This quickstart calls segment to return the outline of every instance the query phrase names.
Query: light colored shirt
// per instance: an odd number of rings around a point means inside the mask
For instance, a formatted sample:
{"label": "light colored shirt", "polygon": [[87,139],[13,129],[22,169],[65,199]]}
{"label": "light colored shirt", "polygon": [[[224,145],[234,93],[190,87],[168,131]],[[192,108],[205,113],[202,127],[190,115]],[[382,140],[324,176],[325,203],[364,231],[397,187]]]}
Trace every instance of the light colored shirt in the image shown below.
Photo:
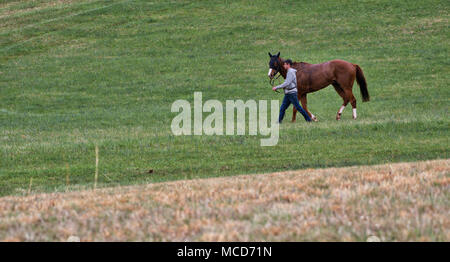
{"label": "light colored shirt", "polygon": [[289,68],[287,72],[285,82],[280,85],[276,86],[276,89],[284,89],[284,93],[287,94],[296,93],[297,91],[297,85],[296,72],[298,71],[292,68]]}

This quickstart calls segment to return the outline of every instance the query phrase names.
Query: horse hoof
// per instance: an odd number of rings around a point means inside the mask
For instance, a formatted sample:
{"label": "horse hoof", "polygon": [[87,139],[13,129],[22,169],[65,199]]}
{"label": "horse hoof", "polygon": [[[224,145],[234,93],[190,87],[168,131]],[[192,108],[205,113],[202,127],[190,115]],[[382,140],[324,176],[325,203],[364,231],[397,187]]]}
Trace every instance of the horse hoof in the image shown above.
{"label": "horse hoof", "polygon": [[336,116],[336,120],[340,120],[341,118],[341,114],[337,114]]}
{"label": "horse hoof", "polygon": [[315,116],[314,118],[313,116],[312,121],[317,122],[318,122],[318,120]]}

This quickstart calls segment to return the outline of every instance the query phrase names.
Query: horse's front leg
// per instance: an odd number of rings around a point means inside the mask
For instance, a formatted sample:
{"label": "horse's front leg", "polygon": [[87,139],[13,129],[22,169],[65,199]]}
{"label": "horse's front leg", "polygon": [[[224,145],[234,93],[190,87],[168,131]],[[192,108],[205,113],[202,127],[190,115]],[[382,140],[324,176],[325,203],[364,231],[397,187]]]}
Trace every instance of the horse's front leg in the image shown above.
{"label": "horse's front leg", "polygon": [[296,120],[296,116],[297,110],[294,105],[293,109],[292,120],[292,122],[295,122]]}
{"label": "horse's front leg", "polygon": [[304,110],[306,111],[313,121],[317,122],[318,121],[315,115],[314,115],[310,112],[308,111],[307,106],[307,95],[305,94],[301,94],[300,97],[300,101]]}

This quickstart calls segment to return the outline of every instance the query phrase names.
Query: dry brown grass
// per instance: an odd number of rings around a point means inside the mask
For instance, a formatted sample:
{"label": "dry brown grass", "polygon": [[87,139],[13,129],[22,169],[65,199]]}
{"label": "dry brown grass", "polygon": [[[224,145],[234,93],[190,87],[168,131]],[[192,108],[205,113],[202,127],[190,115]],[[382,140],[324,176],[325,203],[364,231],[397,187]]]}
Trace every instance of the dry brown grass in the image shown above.
{"label": "dry brown grass", "polygon": [[250,175],[175,182],[67,193],[42,194],[23,197],[0,197],[0,239],[6,241],[64,241],[71,235],[79,236],[82,241],[150,241],[292,241],[296,240],[327,241],[365,241],[368,236],[377,236],[383,241],[448,241],[450,236],[449,181],[449,159],[422,162],[391,164],[377,166],[302,170],[258,175]]}

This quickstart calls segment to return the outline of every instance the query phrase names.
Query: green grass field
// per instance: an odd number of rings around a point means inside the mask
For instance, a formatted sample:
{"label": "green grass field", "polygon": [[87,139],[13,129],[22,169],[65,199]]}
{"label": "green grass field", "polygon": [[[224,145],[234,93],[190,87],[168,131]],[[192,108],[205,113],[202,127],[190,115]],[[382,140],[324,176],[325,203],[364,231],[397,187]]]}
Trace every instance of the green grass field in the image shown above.
{"label": "green grass field", "polygon": [[[91,187],[94,181],[95,165],[95,144],[99,147],[100,154],[98,182],[100,186],[135,184],[182,179],[320,167],[357,165],[448,158],[449,146],[449,98],[450,48],[449,19],[450,3],[446,1],[188,1],[73,1],[67,0],[17,1],[1,0],[0,8],[0,195],[24,194],[29,190],[32,177],[31,192],[40,192]],[[341,121],[335,121],[335,114],[343,102],[331,86],[307,97],[309,109],[319,118],[319,122],[311,124],[285,121],[281,127],[279,144],[273,147],[260,147],[260,136],[173,136],[169,125],[176,114],[170,112],[171,104],[178,99],[193,100],[194,91],[203,91],[203,99],[217,99],[223,102],[229,99],[282,99],[282,95],[271,92],[267,77],[269,51],[294,60],[318,63],[333,59],[342,59],[361,65],[366,77],[371,101],[363,104],[356,83],[353,90],[358,101],[358,121],[351,120],[351,106],[346,107]],[[290,120],[291,108],[285,118]]]}

